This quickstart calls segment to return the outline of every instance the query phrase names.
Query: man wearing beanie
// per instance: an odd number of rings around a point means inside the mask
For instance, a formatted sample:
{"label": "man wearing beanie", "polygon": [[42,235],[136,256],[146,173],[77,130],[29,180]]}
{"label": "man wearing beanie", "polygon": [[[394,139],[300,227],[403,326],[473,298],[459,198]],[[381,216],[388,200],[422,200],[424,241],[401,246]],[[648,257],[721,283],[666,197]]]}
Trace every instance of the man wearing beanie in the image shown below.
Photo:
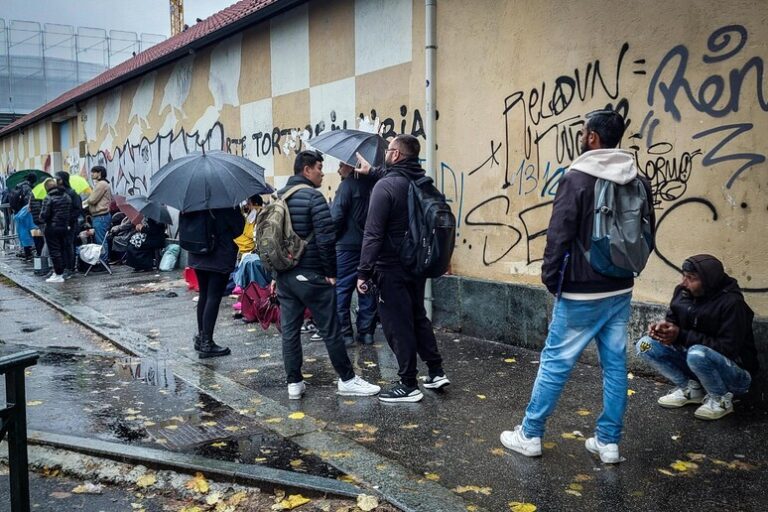
{"label": "man wearing beanie", "polygon": [[694,413],[695,417],[706,420],[715,420],[733,412],[733,396],[746,393],[759,367],[752,328],[754,313],[746,303],[736,280],[725,272],[722,263],[714,256],[702,254],[687,258],[682,267],[682,282],[675,288],[665,320],[650,325],[647,334],[636,343],[637,354],[676,386],[671,392],[658,399],[659,405],[666,408],[679,408],[689,404],[701,404]]}

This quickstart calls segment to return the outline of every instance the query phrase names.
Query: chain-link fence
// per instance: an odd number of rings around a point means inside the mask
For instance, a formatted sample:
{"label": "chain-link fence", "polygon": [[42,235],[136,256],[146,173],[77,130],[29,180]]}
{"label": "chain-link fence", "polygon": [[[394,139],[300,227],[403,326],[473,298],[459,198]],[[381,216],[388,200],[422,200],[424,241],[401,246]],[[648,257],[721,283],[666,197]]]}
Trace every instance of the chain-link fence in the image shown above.
{"label": "chain-link fence", "polygon": [[25,114],[52,100],[64,92],[86,81],[142,51],[164,40],[166,36],[114,30],[108,32],[102,29],[55,24],[13,20],[7,22],[0,17],[0,114]]}

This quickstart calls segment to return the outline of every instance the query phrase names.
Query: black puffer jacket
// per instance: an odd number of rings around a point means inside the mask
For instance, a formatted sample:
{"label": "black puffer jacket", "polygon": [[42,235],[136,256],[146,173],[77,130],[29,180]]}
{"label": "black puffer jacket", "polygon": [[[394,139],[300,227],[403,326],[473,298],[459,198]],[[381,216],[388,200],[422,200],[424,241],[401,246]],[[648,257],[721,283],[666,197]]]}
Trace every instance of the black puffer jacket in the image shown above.
{"label": "black puffer jacket", "polygon": [[42,226],[43,222],[40,217],[41,212],[42,210],[43,200],[38,199],[31,197],[29,201],[29,211],[32,216],[34,223],[38,226]]}
{"label": "black puffer jacket", "polygon": [[70,219],[71,201],[69,197],[62,188],[57,187],[49,191],[43,202],[40,214],[40,218],[45,227],[43,232],[60,234],[68,232],[70,225]]}
{"label": "black puffer jacket", "polygon": [[746,303],[740,290],[737,280],[726,274],[720,261],[709,255],[698,255],[687,259],[694,265],[704,286],[704,296],[695,297],[681,285],[676,286],[666,317],[667,321],[671,322],[681,328],[675,344],[685,347],[696,345],[704,345],[720,353],[754,375],[759,368],[752,327],[754,313]]}
{"label": "black puffer jacket", "polygon": [[370,174],[375,177],[383,175],[373,188],[370,199],[360,262],[358,269],[358,278],[366,280],[372,277],[374,269],[381,271],[401,267],[399,256],[399,249],[408,227],[408,192],[411,181],[422,177],[426,174],[416,157],[398,162],[384,169],[376,169]]}
{"label": "black puffer jacket", "polygon": [[74,229],[77,224],[82,213],[82,200],[75,190],[71,188],[63,189],[70,199],[71,203],[70,216],[69,215],[70,223],[70,227]]}
{"label": "black puffer jacket", "polygon": [[294,175],[288,179],[286,186],[277,193],[281,195],[294,186],[299,185],[308,185],[313,188],[299,190],[288,198],[287,203],[294,232],[301,238],[306,240],[312,235],[302,256],[296,268],[320,273],[324,277],[336,278],[335,229],[327,201],[320,191],[315,188],[311,181],[300,175]]}

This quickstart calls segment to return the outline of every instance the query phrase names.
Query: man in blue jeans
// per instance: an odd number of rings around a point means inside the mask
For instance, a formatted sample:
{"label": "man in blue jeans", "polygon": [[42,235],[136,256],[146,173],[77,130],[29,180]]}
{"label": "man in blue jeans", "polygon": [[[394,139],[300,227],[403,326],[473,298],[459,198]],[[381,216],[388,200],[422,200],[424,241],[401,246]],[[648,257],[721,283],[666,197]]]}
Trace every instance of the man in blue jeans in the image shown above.
{"label": "man in blue jeans", "polygon": [[[344,162],[340,162],[338,171],[342,181],[337,190],[331,208],[331,213],[336,231],[337,280],[336,286],[337,304],[337,313],[342,330],[343,339],[347,347],[354,345],[353,330],[350,317],[350,310],[352,295],[356,290],[357,268],[359,263],[371,190],[374,180],[371,176],[355,174],[353,167]],[[357,341],[370,346],[374,341],[376,303],[373,294],[358,294]]]}
{"label": "man in blue jeans", "polygon": [[666,408],[678,408],[690,404],[700,404],[693,416],[706,420],[715,420],[733,412],[733,396],[747,392],[758,367],[752,324],[754,313],[745,302],[737,281],[726,273],[721,262],[712,255],[702,254],[687,258],[682,266],[683,280],[675,289],[665,320],[650,325],[648,334],[636,343],[637,354],[676,386],[672,391],[658,399],[659,405]]}
{"label": "man in blue jeans", "polygon": [[[548,335],[540,359],[540,366],[522,424],[501,434],[501,442],[506,448],[530,457],[541,456],[541,439],[545,431],[545,422],[553,411],[572,369],[585,347],[595,339],[603,373],[603,410],[597,420],[596,436],[586,440],[586,449],[599,456],[603,463],[617,463],[621,461],[618,446],[621,437],[627,397],[626,344],[633,278],[614,278],[597,273],[578,246],[590,247],[595,203],[594,190],[598,177],[621,185],[632,182],[638,175],[633,153],[618,148],[625,128],[623,117],[610,109],[589,113],[582,134],[581,155],[575,160],[559,182],[548,229],[542,269],[542,281],[556,299]],[[648,182],[642,180],[647,197],[651,197]],[[656,224],[651,212],[651,229]]]}

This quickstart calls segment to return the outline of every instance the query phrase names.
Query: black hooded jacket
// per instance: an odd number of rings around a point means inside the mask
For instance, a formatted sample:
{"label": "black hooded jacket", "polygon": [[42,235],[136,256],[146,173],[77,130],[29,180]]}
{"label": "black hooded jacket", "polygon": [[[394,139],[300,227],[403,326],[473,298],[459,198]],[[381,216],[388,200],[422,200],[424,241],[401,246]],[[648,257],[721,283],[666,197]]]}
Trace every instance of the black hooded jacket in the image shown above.
{"label": "black hooded jacket", "polygon": [[337,238],[336,243],[336,249],[343,251],[360,251],[363,239],[363,233],[368,211],[369,200],[374,179],[369,176],[350,174],[347,178],[343,179],[337,190],[331,206],[331,213],[335,225]]}
{"label": "black hooded jacket", "polygon": [[672,322],[681,329],[675,344],[688,348],[695,345],[704,345],[720,353],[754,375],[759,368],[752,327],[754,313],[746,303],[740,290],[737,280],[725,273],[722,263],[711,255],[697,255],[688,259],[693,265],[704,287],[704,295],[695,297],[681,285],[676,286],[666,317],[667,321]]}
{"label": "black hooded jacket", "polygon": [[[372,276],[374,270],[384,270],[400,267],[399,249],[408,227],[408,193],[410,182],[424,176],[425,172],[416,157],[400,161],[386,169],[386,173],[377,181],[371,193],[358,273],[358,278],[366,280]],[[372,172],[371,176],[377,176],[377,172]]]}
{"label": "black hooded jacket", "polygon": [[324,277],[336,278],[336,263],[335,242],[336,238],[335,229],[328,204],[324,196],[314,185],[310,180],[301,175],[294,175],[288,179],[286,186],[277,193],[281,196],[295,185],[307,185],[313,188],[298,190],[287,199],[287,204],[294,232],[302,239],[306,240],[311,236],[296,268],[319,273]]}

